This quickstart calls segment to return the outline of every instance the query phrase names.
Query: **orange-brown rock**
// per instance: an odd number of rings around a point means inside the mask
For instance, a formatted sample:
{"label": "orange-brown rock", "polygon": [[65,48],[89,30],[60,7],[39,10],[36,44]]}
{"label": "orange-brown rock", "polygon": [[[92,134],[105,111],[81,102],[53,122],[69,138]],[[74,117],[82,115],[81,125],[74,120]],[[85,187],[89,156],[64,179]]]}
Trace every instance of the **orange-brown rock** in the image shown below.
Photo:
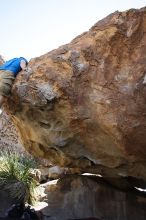
{"label": "orange-brown rock", "polygon": [[28,81],[25,72],[19,75],[13,87],[13,96],[8,100],[7,105],[13,116],[14,122],[19,129],[25,148],[31,153],[38,156],[49,159],[55,165],[59,165],[63,167],[76,167],[81,168],[85,171],[99,173],[104,176],[112,177],[121,176],[131,176],[146,180],[146,86],[144,82],[146,71],[146,7],[139,10],[134,9],[123,12],[115,12],[104,19],[96,23],[88,32],[84,33],[76,38],[70,43],[39,57],[32,59],[28,65],[33,70]]}

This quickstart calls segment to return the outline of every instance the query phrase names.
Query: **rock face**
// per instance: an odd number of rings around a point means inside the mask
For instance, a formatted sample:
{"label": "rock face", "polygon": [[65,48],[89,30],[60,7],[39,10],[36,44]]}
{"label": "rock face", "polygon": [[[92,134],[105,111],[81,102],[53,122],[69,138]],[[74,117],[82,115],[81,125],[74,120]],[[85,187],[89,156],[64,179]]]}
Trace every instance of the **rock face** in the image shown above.
{"label": "rock face", "polygon": [[[3,111],[0,115],[0,150],[6,150],[10,149],[10,150],[14,151],[18,150],[20,154],[21,153],[24,153],[25,149],[24,148],[20,142],[20,137],[19,137],[17,129],[13,123],[11,119],[5,111]],[[5,62],[2,56],[0,54],[0,65],[4,63]]]}
{"label": "rock face", "polygon": [[24,146],[31,153],[40,157],[50,160],[52,164],[64,167],[77,167],[87,171],[98,173],[105,177],[131,176],[146,181],[146,86],[143,82],[146,74],[146,7],[139,10],[134,9],[123,12],[116,12],[95,24],[88,32],[84,33],[76,38],[70,43],[39,57],[32,59],[28,66],[33,70],[28,80],[24,72],[18,76],[13,88],[13,96],[7,100],[6,106],[13,115],[13,119],[20,132]]}
{"label": "rock face", "polygon": [[18,151],[20,153],[24,153],[25,151],[25,150],[20,141],[20,137],[19,137],[17,128],[16,128],[11,119],[6,112],[2,112],[2,114],[0,116],[0,150],[5,150]]}
{"label": "rock face", "polygon": [[145,206],[146,202],[146,198],[130,193],[125,193],[115,189],[102,182],[102,180],[98,180],[99,183],[94,179],[83,176],[69,176],[62,179],[57,182],[57,184],[48,185],[46,188],[48,206],[42,210],[44,216],[51,216],[45,219],[52,220],[83,219],[87,219],[108,220],[138,220],[136,219],[144,220],[146,215],[146,211]]}

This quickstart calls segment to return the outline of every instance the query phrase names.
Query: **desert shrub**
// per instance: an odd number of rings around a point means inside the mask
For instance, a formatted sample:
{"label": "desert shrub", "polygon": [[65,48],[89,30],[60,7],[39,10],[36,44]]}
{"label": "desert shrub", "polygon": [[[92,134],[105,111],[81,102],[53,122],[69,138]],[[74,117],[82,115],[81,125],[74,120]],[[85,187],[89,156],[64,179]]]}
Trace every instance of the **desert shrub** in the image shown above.
{"label": "desert shrub", "polygon": [[29,204],[33,204],[35,200],[35,191],[37,184],[36,180],[31,176],[30,171],[32,168],[36,168],[37,165],[35,160],[32,158],[25,155],[20,155],[14,152],[6,151],[8,152],[2,152],[0,156],[0,186],[2,186],[4,190],[8,190],[10,194],[10,196],[20,202],[25,201],[23,202],[28,202]]}

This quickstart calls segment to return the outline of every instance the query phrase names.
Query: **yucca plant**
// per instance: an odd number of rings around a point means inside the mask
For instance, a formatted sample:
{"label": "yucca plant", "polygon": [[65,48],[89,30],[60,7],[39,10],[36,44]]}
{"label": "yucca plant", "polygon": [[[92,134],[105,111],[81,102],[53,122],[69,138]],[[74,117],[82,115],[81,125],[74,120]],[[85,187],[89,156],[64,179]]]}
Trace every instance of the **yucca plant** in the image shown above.
{"label": "yucca plant", "polygon": [[21,201],[26,202],[30,204],[33,204],[35,200],[35,189],[37,185],[37,183],[35,179],[31,176],[30,171],[31,169],[36,167],[36,163],[34,159],[30,158],[27,156],[20,155],[16,153],[8,151],[6,152],[2,152],[0,156],[0,186],[2,186],[4,190],[8,190],[10,194],[10,196],[18,201],[23,202]]}

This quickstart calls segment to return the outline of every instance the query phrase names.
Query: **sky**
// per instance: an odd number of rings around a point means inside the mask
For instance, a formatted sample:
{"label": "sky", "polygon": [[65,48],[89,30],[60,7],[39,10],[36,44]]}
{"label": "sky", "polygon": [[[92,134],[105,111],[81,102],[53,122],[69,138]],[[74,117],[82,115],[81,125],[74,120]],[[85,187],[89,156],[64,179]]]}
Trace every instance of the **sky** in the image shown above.
{"label": "sky", "polygon": [[100,20],[109,14],[117,10],[122,11],[132,8],[140,8],[146,6],[146,0],[0,0],[0,54],[7,60],[16,57],[23,56],[29,60],[32,58],[40,56],[52,50],[57,48],[62,45],[70,42],[71,40],[85,31],[87,31],[99,20]]}

